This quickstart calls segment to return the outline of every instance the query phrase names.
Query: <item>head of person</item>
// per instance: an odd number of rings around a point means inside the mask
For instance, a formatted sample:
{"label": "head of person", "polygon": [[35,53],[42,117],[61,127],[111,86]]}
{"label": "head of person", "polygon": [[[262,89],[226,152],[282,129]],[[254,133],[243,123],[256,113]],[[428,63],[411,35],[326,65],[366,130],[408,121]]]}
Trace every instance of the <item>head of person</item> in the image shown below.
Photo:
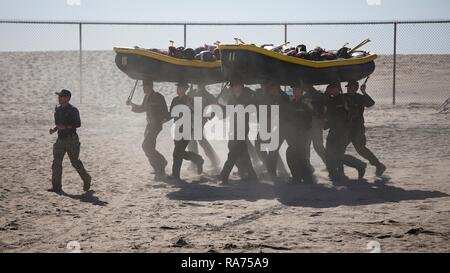
{"label": "head of person", "polygon": [[326,89],[326,94],[328,94],[328,96],[334,97],[340,94],[340,88],[339,84],[329,84]]}
{"label": "head of person", "polygon": [[346,84],[347,89],[347,93],[350,95],[355,95],[357,92],[359,88],[359,83],[356,81],[349,81],[347,85]]}
{"label": "head of person", "polygon": [[202,91],[206,90],[206,85],[204,84],[198,84],[197,86],[198,90],[201,90]]}
{"label": "head of person", "polygon": [[57,95],[58,95],[58,103],[61,105],[67,105],[69,102],[71,98],[71,92],[69,90],[63,89],[59,92],[54,93]]}
{"label": "head of person", "polygon": [[296,100],[298,100],[302,98],[303,96],[303,91],[301,87],[297,86],[292,86],[293,94],[293,98]]}
{"label": "head of person", "polygon": [[185,96],[186,94],[187,89],[188,91],[189,86],[186,82],[179,82],[175,85],[177,85],[177,95],[180,96]]}
{"label": "head of person", "polygon": [[230,88],[233,95],[238,97],[243,94],[244,88],[244,83],[241,81],[238,80],[230,82]]}
{"label": "head of person", "polygon": [[279,93],[280,89],[280,85],[273,81],[269,80],[264,83],[263,87],[267,93],[275,94]]}
{"label": "head of person", "polygon": [[306,83],[302,83],[302,90],[306,92],[310,92],[315,90],[312,84]]}
{"label": "head of person", "polygon": [[143,89],[145,94],[149,94],[153,92],[154,92],[153,85],[153,81],[151,80],[143,80]]}

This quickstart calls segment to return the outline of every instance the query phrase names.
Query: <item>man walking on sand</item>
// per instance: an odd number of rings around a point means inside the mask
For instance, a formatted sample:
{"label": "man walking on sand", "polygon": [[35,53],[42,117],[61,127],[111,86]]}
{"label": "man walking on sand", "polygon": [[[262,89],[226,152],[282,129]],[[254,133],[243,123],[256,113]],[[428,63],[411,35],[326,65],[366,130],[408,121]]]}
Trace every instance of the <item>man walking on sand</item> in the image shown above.
{"label": "man walking on sand", "polygon": [[[170,178],[177,181],[181,181],[180,176],[181,169],[183,160],[187,160],[193,162],[197,167],[198,174],[202,174],[203,170],[204,159],[196,153],[190,151],[186,151],[187,146],[191,140],[183,137],[180,139],[174,139],[173,163],[172,168],[172,174]],[[172,100],[170,108],[170,113],[176,107],[180,105],[187,106],[190,112],[190,116],[193,117],[194,110],[193,107],[194,102],[192,97],[188,96],[186,92],[190,86],[184,82],[177,82],[177,96]],[[181,133],[185,130],[192,130],[192,128],[187,128],[182,125],[179,129]],[[178,117],[174,117],[175,122],[181,118],[179,115]]]}
{"label": "man walking on sand", "polygon": [[364,112],[365,108],[372,107],[375,103],[373,99],[366,93],[366,86],[364,83],[361,87],[362,94],[358,94],[359,84],[357,81],[351,81],[346,85],[347,89],[347,93],[345,94],[350,100],[349,106],[351,122],[351,127],[348,141],[352,143],[357,153],[369,161],[370,164],[376,167],[376,176],[380,176],[386,171],[386,166],[378,160],[378,159],[366,145],[365,125],[364,116]]}
{"label": "man walking on sand", "polygon": [[327,86],[326,91],[327,97],[327,126],[329,129],[326,145],[326,163],[330,179],[334,182],[341,182],[349,179],[344,172],[344,165],[354,168],[358,171],[358,179],[363,179],[366,169],[366,164],[357,158],[347,154],[345,154],[349,142],[349,138],[351,127],[351,122],[349,113],[348,98],[341,93],[340,83],[336,84],[331,84]]}
{"label": "man walking on sand", "polygon": [[131,102],[131,100],[127,100],[126,104],[132,106],[132,111],[136,113],[146,113],[147,120],[147,124],[144,135],[144,140],[142,144],[142,148],[146,155],[150,164],[154,170],[155,175],[155,179],[161,179],[165,177],[165,168],[168,163],[162,154],[156,150],[156,143],[158,135],[162,130],[163,126],[163,123],[169,120],[169,114],[166,102],[164,96],[153,89],[153,81],[149,80],[143,80],[143,88],[145,96],[141,105],[137,105]]}
{"label": "man walking on sand", "polygon": [[[204,135],[201,140],[191,140],[188,145],[188,151],[194,152],[194,153],[198,154],[198,143],[201,146],[205,154],[208,158],[211,163],[211,165],[216,171],[220,166],[220,161],[219,157],[210,143]],[[210,93],[209,93],[204,84],[199,84],[196,89],[191,88],[188,92],[187,95],[193,98],[199,98],[202,100],[202,104],[203,108],[201,113],[203,113],[205,108],[210,105],[217,104],[217,99]],[[203,117],[202,122],[203,129],[204,128],[209,119]]]}
{"label": "man walking on sand", "polygon": [[292,175],[291,183],[301,183],[310,184],[314,183],[313,173],[311,168],[308,154],[310,149],[310,140],[308,134],[312,127],[313,109],[312,103],[304,97],[302,88],[293,86],[293,98],[288,106],[289,114],[285,119],[288,122],[286,138],[288,145],[286,152],[286,157],[287,163]]}
{"label": "man walking on sand", "polygon": [[91,184],[91,177],[84,168],[83,164],[79,158],[80,150],[80,145],[79,138],[76,132],[76,128],[80,128],[81,124],[79,112],[77,108],[69,104],[71,97],[71,92],[65,89],[64,89],[54,94],[58,95],[59,106],[55,108],[54,120],[55,118],[55,127],[49,130],[50,135],[57,132],[58,136],[56,143],[53,146],[52,182],[52,192],[62,192],[62,164],[65,153],[67,153],[72,165],[76,170],[83,181],[83,191],[89,191]]}
{"label": "man walking on sand", "polygon": [[[245,139],[232,139],[228,140],[228,148],[229,150],[227,159],[221,172],[218,177],[223,184],[228,183],[229,176],[234,166],[238,167],[239,172],[242,178],[255,182],[257,182],[258,178],[251,161],[247,145],[248,145],[249,123],[249,114],[245,113],[244,119]],[[244,108],[252,103],[252,94],[251,90],[245,87],[243,82],[240,81],[230,82],[230,87],[232,95],[227,103],[236,107],[240,105]],[[234,137],[235,138],[238,136],[239,132],[237,115],[233,115],[231,118],[235,120],[230,124],[233,124],[230,129]]]}
{"label": "man walking on sand", "polygon": [[316,89],[311,85],[305,85],[303,88],[305,92],[305,99],[310,100],[313,107],[312,112],[312,120],[311,127],[307,135],[307,145],[308,149],[306,150],[307,154],[308,162],[310,158],[310,147],[312,142],[314,149],[326,166],[326,151],[324,145],[323,136],[325,117],[326,95],[322,93]]}

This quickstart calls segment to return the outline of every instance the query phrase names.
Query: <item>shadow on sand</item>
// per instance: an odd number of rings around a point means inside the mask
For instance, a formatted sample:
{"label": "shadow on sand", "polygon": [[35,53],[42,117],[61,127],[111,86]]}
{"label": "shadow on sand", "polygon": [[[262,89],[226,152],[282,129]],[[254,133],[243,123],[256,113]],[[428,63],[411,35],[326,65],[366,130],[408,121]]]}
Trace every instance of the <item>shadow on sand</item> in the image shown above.
{"label": "shadow on sand", "polygon": [[75,200],[79,200],[81,202],[90,203],[94,205],[100,206],[104,206],[108,205],[108,202],[100,200],[97,196],[94,195],[95,192],[92,190],[89,191],[84,193],[84,194],[77,195],[69,194],[64,192],[56,193],[62,196],[68,197]]}
{"label": "shadow on sand", "polygon": [[180,182],[170,184],[179,189],[166,195],[171,200],[197,201],[211,201],[238,200],[257,201],[263,199],[276,199],[282,204],[290,206],[321,208],[337,207],[341,205],[354,206],[394,202],[398,202],[408,200],[422,200],[433,198],[448,197],[449,195],[445,193],[437,191],[407,190],[394,186],[390,183],[388,178],[383,179],[378,179],[372,182],[365,180],[351,180],[337,184],[315,184],[311,185],[278,183],[279,184],[260,183],[241,181],[231,181],[225,185],[206,185],[204,180],[189,182],[180,181]]}

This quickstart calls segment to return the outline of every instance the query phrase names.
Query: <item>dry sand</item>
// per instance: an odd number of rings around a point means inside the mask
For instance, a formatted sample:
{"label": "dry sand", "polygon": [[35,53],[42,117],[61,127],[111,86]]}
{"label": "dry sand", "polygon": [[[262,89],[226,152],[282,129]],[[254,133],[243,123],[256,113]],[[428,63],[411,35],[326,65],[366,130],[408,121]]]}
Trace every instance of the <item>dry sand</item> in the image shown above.
{"label": "dry sand", "polygon": [[[193,175],[183,166],[182,176],[186,178],[186,183],[174,184],[154,181],[141,146],[146,116],[132,113],[124,103],[133,82],[116,68],[113,52],[87,52],[84,56],[85,85],[83,103],[79,105],[78,80],[78,54],[73,52],[0,53],[0,252],[67,252],[66,243],[76,240],[80,243],[83,252],[261,252],[368,252],[367,245],[372,239],[381,243],[381,252],[448,252],[450,248],[450,125],[448,114],[436,114],[437,104],[449,97],[449,56],[399,56],[398,91],[401,105],[378,104],[366,112],[368,145],[388,167],[384,179],[374,177],[374,168],[369,166],[365,181],[353,181],[337,186],[330,183],[323,165],[313,151],[312,158],[318,181],[318,185],[275,185],[265,180],[259,185],[250,185],[236,179],[227,186],[219,185],[213,177],[214,173],[206,168],[206,175]],[[93,191],[83,196],[81,181],[66,156],[64,163],[63,184],[66,195],[59,195],[45,191],[50,187],[53,136],[47,134],[53,123],[53,109],[57,100],[53,93],[63,87],[74,90],[73,103],[81,112],[82,126],[78,132],[82,143],[81,158],[93,177]],[[391,57],[381,57],[368,88],[378,102],[391,102]],[[159,137],[158,147],[170,162],[173,145],[167,124]],[[156,89],[165,95],[169,104],[176,89],[170,84],[157,84]],[[213,142],[223,161],[227,151],[225,142]],[[143,93],[138,89],[134,101],[139,103]],[[357,173],[347,170],[349,177],[355,177]],[[213,92],[217,94],[220,86],[213,86]],[[348,152],[356,154],[351,147]]]}

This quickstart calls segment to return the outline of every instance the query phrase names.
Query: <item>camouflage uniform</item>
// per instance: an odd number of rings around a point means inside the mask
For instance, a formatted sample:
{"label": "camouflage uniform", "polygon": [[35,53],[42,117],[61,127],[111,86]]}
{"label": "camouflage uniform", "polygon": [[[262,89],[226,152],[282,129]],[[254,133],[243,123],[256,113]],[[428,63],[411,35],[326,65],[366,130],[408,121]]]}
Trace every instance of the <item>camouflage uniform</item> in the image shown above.
{"label": "camouflage uniform", "polygon": [[[326,96],[313,88],[312,88],[305,93],[305,98],[311,100],[313,108],[312,117],[312,125],[307,135],[307,146],[310,147],[312,141],[314,149],[321,159],[326,165],[326,152],[323,141],[324,120],[325,110]],[[308,160],[310,157],[310,149],[307,149],[307,154]]]}
{"label": "camouflage uniform", "polygon": [[[202,157],[196,153],[190,151],[186,151],[187,146],[191,140],[185,139],[181,139],[179,140],[174,140],[175,147],[174,148],[173,154],[172,177],[176,179],[180,179],[180,173],[183,160],[191,161],[197,165],[199,174],[202,172],[202,168],[204,161]],[[182,97],[178,96],[173,99],[170,108],[170,112],[172,112],[173,108],[178,105],[184,105],[188,106],[191,112],[191,118],[193,118],[193,101],[192,97],[186,95]],[[192,130],[192,128],[185,128],[184,129],[182,125],[178,130],[182,131],[186,129],[188,130]],[[182,117],[176,117],[175,120],[176,121]]]}
{"label": "camouflage uniform", "polygon": [[[287,126],[285,122],[287,106],[288,106],[290,102],[290,98],[286,93],[281,90],[275,95],[270,94],[268,91],[262,90],[258,90],[255,96],[255,100],[257,105],[263,105],[268,106],[266,119],[268,123],[268,128],[274,129],[271,123],[271,106],[275,105],[279,106],[279,116],[275,117],[279,119],[279,128],[277,129],[279,133],[279,141],[277,149],[268,152],[264,151],[261,151],[260,147],[263,142],[260,138],[258,133],[255,143],[255,147],[260,158],[266,166],[268,173],[274,177],[278,176],[277,175],[277,169],[285,173],[286,173],[284,166],[282,163],[279,153],[280,148],[286,138]],[[258,122],[261,117],[258,111]]]}
{"label": "camouflage uniform", "polygon": [[308,132],[311,128],[312,124],[312,112],[304,102],[304,99],[298,100],[294,100],[288,105],[289,114],[286,119],[289,123],[289,133],[286,138],[288,145],[286,152],[286,160],[292,175],[292,181],[296,183],[304,182],[309,183],[313,182],[312,172],[309,161],[308,153],[309,147],[308,136]]}
{"label": "camouflage uniform", "polygon": [[364,114],[364,109],[367,107],[372,107],[375,103],[373,99],[369,95],[365,94],[366,95],[356,94],[352,95],[346,94],[345,96],[348,98],[351,118],[351,126],[349,138],[349,143],[352,143],[357,153],[369,161],[371,165],[375,166],[379,166],[381,163],[373,153],[366,147],[366,143]]}
{"label": "camouflage uniform", "polygon": [[[247,112],[245,115],[245,134],[246,140],[240,140],[234,139],[228,141],[228,147],[229,151],[227,159],[219,176],[222,182],[227,182],[230,174],[235,164],[238,169],[241,176],[244,175],[251,179],[257,179],[257,176],[252,164],[247,146],[248,142],[249,124],[249,115]],[[245,87],[244,90],[240,97],[231,96],[230,100],[227,103],[231,105],[241,105],[244,107],[253,103],[253,95],[251,90]],[[233,118],[235,119],[234,122],[233,134],[235,138],[238,136],[237,119],[237,114]]]}
{"label": "camouflage uniform", "polygon": [[163,155],[156,150],[156,142],[158,134],[161,132],[163,123],[169,119],[169,114],[164,96],[157,92],[153,92],[150,94],[146,94],[141,105],[132,105],[132,111],[136,113],[141,113],[146,112],[147,120],[147,124],[144,135],[144,140],[142,144],[142,148],[146,155],[150,164],[157,175],[165,173],[165,169],[167,162]]}
{"label": "camouflage uniform", "polygon": [[78,136],[76,132],[76,128],[80,127],[81,123],[78,109],[69,104],[65,107],[60,106],[55,109],[54,119],[55,117],[55,125],[71,126],[71,128],[62,129],[58,130],[58,138],[56,142],[53,146],[52,182],[53,191],[62,191],[62,163],[65,155],[67,152],[72,165],[76,170],[84,182],[84,188],[88,189],[91,181],[91,177],[85,169],[82,162],[79,158],[80,150],[80,144]]}
{"label": "camouflage uniform", "polygon": [[330,129],[327,137],[326,150],[326,164],[331,180],[345,178],[344,169],[344,165],[355,168],[360,172],[365,168],[366,164],[355,157],[345,154],[346,149],[349,143],[351,126],[351,119],[349,113],[349,102],[345,95],[340,95],[328,98],[327,105],[327,121]]}
{"label": "camouflage uniform", "polygon": [[[206,155],[211,162],[211,165],[216,169],[220,164],[220,160],[214,149],[208,140],[203,136],[201,140],[191,140],[188,145],[188,150],[194,153],[198,154],[198,145],[199,143]],[[202,107],[203,105],[202,114],[204,109],[208,106],[213,104],[217,104],[217,99],[204,88],[197,89],[190,90],[187,95],[193,98],[198,97],[202,99]],[[204,118],[202,121],[203,128],[208,120],[208,119]]]}

